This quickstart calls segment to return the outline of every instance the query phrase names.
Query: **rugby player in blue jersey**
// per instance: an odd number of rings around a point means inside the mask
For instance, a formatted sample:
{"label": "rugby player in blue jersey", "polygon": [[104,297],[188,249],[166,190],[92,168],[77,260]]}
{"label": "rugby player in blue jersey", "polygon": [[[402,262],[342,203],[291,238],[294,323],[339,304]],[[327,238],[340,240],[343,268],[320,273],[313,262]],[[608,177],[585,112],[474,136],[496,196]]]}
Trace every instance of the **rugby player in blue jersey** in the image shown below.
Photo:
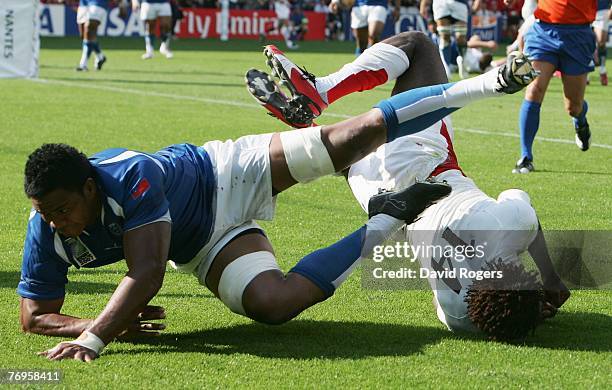
{"label": "rugby player in blue jersey", "polygon": [[[356,266],[361,258],[405,224],[413,222],[422,211],[452,191],[447,184],[432,182],[421,182],[395,192],[385,192],[372,196],[368,204],[369,218],[365,225],[334,244],[305,256],[286,274],[279,269],[270,242],[256,221],[273,219],[276,195],[298,183],[306,183],[324,175],[342,171],[383,144],[424,129],[472,101],[518,91],[531,81],[534,76],[518,77],[511,71],[519,65],[530,66],[520,55],[503,67],[496,76],[479,83],[458,85],[454,83],[419,88],[385,99],[366,113],[333,125],[243,137],[235,141],[211,141],[200,147],[188,144],[174,145],[153,154],[123,149],[109,149],[88,158],[72,147],[61,144],[46,144],[34,151],[26,162],[24,188],[32,203],[24,249],[21,278],[16,292],[21,296],[20,319],[24,331],[47,335],[77,338],[40,353],[51,360],[72,359],[90,361],[98,357],[104,346],[125,332],[160,330],[140,319],[164,317],[163,310],[146,306],[162,286],[168,259],[178,269],[191,273],[232,311],[263,323],[278,324],[288,321],[307,308],[330,297]],[[98,267],[126,259],[128,270],[104,309],[95,319],[81,319],[62,313],[68,269]]]}
{"label": "rugby player in blue jersey", "polygon": [[159,48],[160,54],[164,55],[167,59],[173,58],[173,54],[170,50],[170,41],[172,36],[171,32],[172,20],[172,9],[169,0],[132,0],[132,8],[134,13],[140,11],[140,20],[145,23],[145,52],[142,56],[142,59],[150,59],[153,57],[155,32],[156,23],[159,22],[160,39],[161,43]]}
{"label": "rugby player in blue jersey", "polygon": [[92,52],[96,54],[94,64],[96,70],[101,70],[107,59],[101,50],[97,38],[97,30],[101,22],[106,19],[108,4],[108,0],[80,0],[77,12],[77,24],[82,25],[82,55],[79,64],[76,68],[77,71],[88,71],[87,64]]}
{"label": "rugby player in blue jersey", "polygon": [[[360,54],[366,49],[376,43],[379,42],[387,19],[389,0],[355,0],[351,12],[351,28],[357,44],[356,51],[356,55]],[[393,14],[395,22],[399,19],[400,5],[400,0],[393,0],[394,4]],[[336,13],[340,10],[341,0],[331,0],[330,7],[331,12]]]}

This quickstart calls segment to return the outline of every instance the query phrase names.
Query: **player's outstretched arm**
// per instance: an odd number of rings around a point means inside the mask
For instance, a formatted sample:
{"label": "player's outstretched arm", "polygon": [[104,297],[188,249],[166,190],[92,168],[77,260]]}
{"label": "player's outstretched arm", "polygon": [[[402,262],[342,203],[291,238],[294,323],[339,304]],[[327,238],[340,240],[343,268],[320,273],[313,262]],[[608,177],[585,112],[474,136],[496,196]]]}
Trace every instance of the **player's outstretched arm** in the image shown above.
{"label": "player's outstretched arm", "polygon": [[547,244],[540,224],[539,223],[537,236],[527,249],[539,270],[542,279],[545,295],[545,301],[557,309],[561,307],[570,296],[570,292],[561,279],[555,269],[549,254]]}
{"label": "player's outstretched arm", "polygon": [[20,301],[20,319],[22,330],[25,332],[51,336],[70,337],[77,337],[91,325],[92,319],[84,319],[62,314],[60,312],[64,301],[63,297],[58,299],[50,300],[35,300],[22,297]]}
{"label": "player's outstretched arm", "polygon": [[128,231],[124,235],[124,251],[128,267],[128,272],[122,280],[104,309],[87,330],[81,334],[77,340],[61,343],[52,349],[40,353],[52,360],[73,359],[85,361],[91,361],[98,356],[102,348],[122,333],[138,316],[141,311],[156,294],[162,286],[170,243],[171,225],[167,222],[156,222]]}
{"label": "player's outstretched arm", "polygon": [[[61,313],[61,309],[63,305],[64,298],[49,300],[35,300],[22,297],[20,301],[20,319],[22,331],[30,333],[59,337],[77,337],[91,326],[93,319],[80,318]],[[125,339],[130,339],[136,337],[151,336],[155,336],[159,335],[159,330],[165,329],[165,325],[161,323],[155,323],[150,321],[165,319],[165,308],[158,306],[151,306],[147,305],[138,315],[136,319],[120,334],[120,338]]]}

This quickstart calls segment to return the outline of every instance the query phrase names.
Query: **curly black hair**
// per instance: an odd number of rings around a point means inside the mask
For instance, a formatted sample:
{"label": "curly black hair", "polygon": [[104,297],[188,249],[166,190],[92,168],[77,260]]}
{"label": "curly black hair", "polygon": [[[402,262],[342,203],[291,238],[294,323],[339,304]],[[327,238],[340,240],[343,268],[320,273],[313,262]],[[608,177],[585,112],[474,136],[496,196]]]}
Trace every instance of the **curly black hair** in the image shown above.
{"label": "curly black hair", "polygon": [[81,192],[85,182],[89,177],[93,177],[93,169],[89,161],[85,155],[73,147],[65,144],[44,144],[30,154],[25,166],[24,191],[29,198],[38,199],[57,189],[62,189]]}
{"label": "curly black hair", "polygon": [[477,280],[469,287],[465,298],[468,308],[468,315],[473,324],[487,335],[492,340],[508,342],[523,341],[541,322],[541,306],[544,301],[544,296],[541,283],[536,272],[526,270],[520,262],[504,262],[500,260],[489,262],[481,269],[485,271],[501,271],[502,277],[497,279],[489,278]]}

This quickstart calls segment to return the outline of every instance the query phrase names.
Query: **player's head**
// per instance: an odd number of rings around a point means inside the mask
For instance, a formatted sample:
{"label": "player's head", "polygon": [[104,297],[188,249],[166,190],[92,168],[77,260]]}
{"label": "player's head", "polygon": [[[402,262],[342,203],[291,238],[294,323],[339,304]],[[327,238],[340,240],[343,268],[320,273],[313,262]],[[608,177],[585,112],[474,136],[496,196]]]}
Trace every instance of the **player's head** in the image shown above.
{"label": "player's head", "polygon": [[527,271],[519,261],[513,262],[503,262],[500,260],[488,263],[482,270],[493,271],[501,271],[502,277],[497,279],[489,278],[474,281],[468,290],[465,298],[468,308],[468,315],[473,324],[491,339],[501,341],[519,341],[525,339],[529,333],[533,331],[541,321],[541,309],[544,299],[542,287],[535,272]]}
{"label": "player's head", "polygon": [[63,144],[44,144],[29,155],[25,168],[24,190],[27,196],[31,199],[33,206],[41,215],[43,219],[53,227],[58,229],[64,236],[78,236],[86,226],[94,222],[99,210],[99,201],[96,184],[93,178],[93,169],[86,156],[73,147]]}
{"label": "player's head", "polygon": [[484,53],[481,57],[479,61],[479,67],[482,72],[483,72],[491,65],[493,58],[492,54],[490,53]]}

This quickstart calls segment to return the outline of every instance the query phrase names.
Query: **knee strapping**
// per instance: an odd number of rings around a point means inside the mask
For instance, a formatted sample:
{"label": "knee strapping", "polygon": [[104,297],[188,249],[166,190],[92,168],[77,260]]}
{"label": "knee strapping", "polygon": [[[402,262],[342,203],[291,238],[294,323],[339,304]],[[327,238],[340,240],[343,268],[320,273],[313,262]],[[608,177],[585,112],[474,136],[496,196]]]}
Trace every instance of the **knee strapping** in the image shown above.
{"label": "knee strapping", "polygon": [[288,167],[292,177],[297,181],[301,183],[306,183],[323,176],[335,173],[335,169],[328,151],[321,139],[321,126],[289,131],[280,133],[280,137]]}
{"label": "knee strapping", "polygon": [[280,270],[280,269],[273,254],[267,251],[258,251],[239,257],[226,266],[220,278],[218,288],[219,299],[233,312],[239,314],[246,316],[242,301],[243,293],[250,282],[258,275],[266,271],[273,270]]}

